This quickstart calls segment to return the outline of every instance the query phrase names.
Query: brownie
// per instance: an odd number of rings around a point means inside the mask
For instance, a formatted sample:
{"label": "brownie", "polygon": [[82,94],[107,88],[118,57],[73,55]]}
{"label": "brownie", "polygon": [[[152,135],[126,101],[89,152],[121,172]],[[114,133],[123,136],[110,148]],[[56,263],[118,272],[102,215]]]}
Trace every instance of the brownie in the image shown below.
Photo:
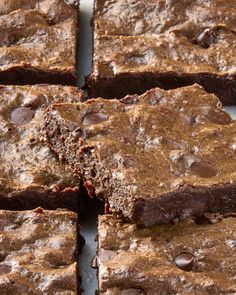
{"label": "brownie", "polygon": [[160,87],[166,89],[171,89],[196,83],[202,85],[206,91],[216,93],[224,104],[236,104],[236,61],[235,57],[236,47],[236,33],[235,29],[236,1],[231,2],[219,0],[203,1],[190,0],[184,1],[155,0],[149,1],[138,0],[134,1],[122,0],[113,1],[109,0],[97,0],[94,11],[94,40],[93,71],[86,82],[91,97],[120,98],[127,94],[142,93],[149,88]]}
{"label": "brownie", "polygon": [[43,115],[44,111],[49,104],[55,102],[78,102],[83,98],[83,94],[74,87],[41,85],[33,86],[0,86],[0,174],[0,208],[13,210],[30,209],[40,206],[47,209],[64,208],[69,208],[76,211],[80,205],[80,194],[78,181],[74,176],[70,169],[66,164],[59,161],[58,157],[42,140],[41,130],[43,121]]}
{"label": "brownie", "polygon": [[78,6],[77,0],[68,1],[62,0],[1,0],[0,9],[0,84],[33,84],[42,83],[72,85],[76,85],[76,45]]}
{"label": "brownie", "polygon": [[236,223],[234,217],[226,218],[215,224],[198,224],[191,220],[187,220],[178,224],[158,225],[148,228],[142,229],[133,224],[127,224],[111,215],[99,216],[98,235],[99,243],[97,260],[99,272],[99,294],[114,295],[188,295],[201,295],[236,294],[236,283],[235,279],[236,275],[236,234]]}
{"label": "brownie", "polygon": [[236,124],[222,108],[218,99],[215,95],[206,93],[200,86],[196,85],[167,91],[157,88],[149,91],[140,96],[136,95],[130,95],[121,100],[92,99],[78,104],[55,104],[49,107],[45,119],[44,130],[46,139],[51,147],[60,157],[65,158],[84,183],[91,197],[95,194],[109,203],[111,212],[122,212],[123,216],[140,225],[150,226],[156,223],[164,223],[176,219],[180,219],[200,215],[204,212],[225,212],[236,211],[236,158]]}
{"label": "brownie", "polygon": [[0,234],[1,238],[0,255],[0,294],[4,295],[17,294],[33,294],[37,295],[66,294],[70,295],[76,294],[79,289],[77,278],[77,214],[69,211],[44,211],[41,207],[33,211],[0,211]]}

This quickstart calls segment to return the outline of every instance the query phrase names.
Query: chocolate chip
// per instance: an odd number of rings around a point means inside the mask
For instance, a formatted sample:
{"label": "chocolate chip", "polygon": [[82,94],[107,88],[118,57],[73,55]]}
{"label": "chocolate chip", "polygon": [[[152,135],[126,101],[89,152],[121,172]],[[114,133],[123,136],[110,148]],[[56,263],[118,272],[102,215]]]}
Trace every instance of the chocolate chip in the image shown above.
{"label": "chocolate chip", "polygon": [[81,138],[85,140],[86,138],[86,133],[84,129],[82,128],[78,128],[80,127],[76,128],[72,133],[72,136],[77,139]]}
{"label": "chocolate chip", "polygon": [[117,256],[117,252],[110,250],[103,249],[100,253],[98,257],[99,262],[103,262],[102,263],[112,260]]}
{"label": "chocolate chip", "polygon": [[195,42],[203,48],[209,48],[211,44],[215,42],[216,36],[216,34],[214,30],[210,28],[206,28],[203,32],[199,33],[195,40]]}
{"label": "chocolate chip", "polygon": [[11,112],[10,117],[11,118],[9,118],[12,123],[18,125],[23,125],[28,123],[34,118],[35,114],[35,113],[32,109],[25,107],[19,107],[15,109]]}
{"label": "chocolate chip", "polygon": [[99,124],[107,120],[108,118],[108,116],[107,115],[100,112],[95,113],[89,114],[84,116],[83,121],[83,125],[87,126],[92,125]]}
{"label": "chocolate chip", "polygon": [[127,57],[126,62],[133,65],[144,65],[148,64],[150,58],[146,55],[145,54],[141,54],[139,55],[135,55]]}
{"label": "chocolate chip", "polygon": [[191,165],[190,169],[192,173],[203,178],[209,178],[213,177],[217,175],[217,171],[215,167],[208,163],[204,161],[198,161],[200,162],[195,162]]}
{"label": "chocolate chip", "polygon": [[134,104],[138,102],[139,98],[139,96],[137,95],[128,95],[122,99],[121,100],[122,103],[130,105],[128,104]]}
{"label": "chocolate chip", "polygon": [[209,110],[208,116],[210,121],[215,124],[221,125],[225,125],[229,124],[232,120],[229,114],[222,110],[211,110],[210,112]]}
{"label": "chocolate chip", "polygon": [[139,289],[124,289],[126,290],[122,290],[121,295],[141,295],[144,293]]}
{"label": "chocolate chip", "polygon": [[185,252],[180,254],[175,257],[175,263],[177,267],[185,271],[191,271],[193,269],[195,262],[194,254],[193,256],[191,253]]}

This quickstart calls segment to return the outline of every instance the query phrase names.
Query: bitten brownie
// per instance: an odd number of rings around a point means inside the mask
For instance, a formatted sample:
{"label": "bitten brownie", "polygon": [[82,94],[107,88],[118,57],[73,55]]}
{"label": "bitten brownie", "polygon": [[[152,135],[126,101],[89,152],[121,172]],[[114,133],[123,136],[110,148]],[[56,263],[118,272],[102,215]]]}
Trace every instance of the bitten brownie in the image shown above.
{"label": "bitten brownie", "polygon": [[13,210],[30,209],[40,206],[48,209],[52,209],[65,207],[73,210],[77,210],[80,203],[80,196],[77,179],[75,178],[67,165],[59,162],[57,155],[42,141],[41,130],[43,119],[43,113],[47,106],[54,102],[77,102],[81,100],[84,95],[74,87],[39,85],[34,86],[0,86],[0,160],[0,208]]}
{"label": "bitten brownie", "polygon": [[98,197],[105,198],[109,203],[111,211],[122,212],[123,216],[140,225],[150,226],[156,223],[163,223],[196,215],[200,215],[204,212],[225,212],[236,211],[236,160],[236,124],[222,108],[218,99],[215,95],[206,93],[199,85],[186,87],[167,91],[158,88],[150,90],[141,96],[135,95],[128,96],[121,100],[91,99],[84,103],[72,104],[55,104],[49,107],[45,120],[45,129],[47,140],[54,151],[61,157],[65,158],[83,180],[86,188],[91,196],[95,193]]}
{"label": "bitten brownie", "polygon": [[97,261],[99,272],[99,294],[114,295],[185,295],[200,295],[236,294],[236,246],[236,225],[235,218],[226,218],[215,224],[197,224],[192,220],[188,220],[175,225],[164,225],[141,229],[133,224],[127,224],[116,218],[110,215],[106,215],[99,218],[98,233],[99,244]]}
{"label": "bitten brownie", "polygon": [[77,0],[68,1],[60,0],[1,0],[0,7],[0,84],[33,84],[42,83],[72,85],[76,85],[76,49],[78,5]]}
{"label": "bitten brownie", "polygon": [[1,239],[0,252],[0,295],[30,294],[39,295],[66,294],[71,295],[76,294],[79,289],[77,281],[77,214],[67,211],[44,211],[41,207],[33,211],[0,211],[0,235]]}
{"label": "bitten brownie", "polygon": [[108,0],[96,0],[94,15],[94,39],[93,72],[87,81],[90,97],[119,98],[132,93],[142,93],[148,89],[156,87],[171,89],[196,83],[200,84],[209,92],[216,93],[224,104],[236,104],[236,99],[236,33],[235,29],[236,9],[236,1],[231,2],[219,0],[203,1],[190,0],[186,1],[154,0],[150,1],[136,0],[137,1],[121,0],[114,1]]}

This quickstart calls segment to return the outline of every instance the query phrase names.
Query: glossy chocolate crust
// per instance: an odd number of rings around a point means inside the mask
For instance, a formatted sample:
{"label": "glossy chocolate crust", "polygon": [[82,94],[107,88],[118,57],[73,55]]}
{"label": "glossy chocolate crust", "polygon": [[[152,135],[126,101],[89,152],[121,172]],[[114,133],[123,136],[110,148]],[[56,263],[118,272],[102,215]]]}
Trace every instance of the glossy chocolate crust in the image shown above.
{"label": "glossy chocolate crust", "polygon": [[222,109],[221,104],[215,95],[206,93],[199,85],[166,91],[158,88],[150,90],[141,96],[135,95],[128,96],[121,100],[91,99],[84,103],[72,104],[55,104],[49,107],[45,120],[45,129],[47,141],[52,148],[60,157],[65,158],[83,180],[86,188],[91,196],[96,195],[107,200],[112,211],[120,212],[128,219],[140,225],[150,226],[156,223],[165,223],[175,219],[183,219],[206,212],[225,212],[236,211],[236,158],[236,122],[231,120],[230,116]]}
{"label": "glossy chocolate crust", "polygon": [[231,295],[236,294],[236,270],[235,266],[236,262],[236,222],[235,218],[225,218],[215,224],[197,224],[192,220],[187,220],[178,224],[155,226],[149,228],[141,229],[135,225],[125,223],[111,215],[99,216],[98,233],[98,238],[99,242],[97,262],[99,271],[99,294],[112,295],[205,295],[213,295],[224,294]]}
{"label": "glossy chocolate crust", "polygon": [[34,211],[0,211],[0,234],[1,238],[0,253],[1,260],[0,263],[0,295],[7,295],[24,294],[41,295],[64,294],[73,295],[77,294],[78,289],[77,282],[77,214],[67,211],[46,211],[39,208]]}
{"label": "glossy chocolate crust", "polygon": [[74,87],[41,85],[33,86],[0,86],[0,160],[0,208],[14,210],[31,209],[40,206],[49,209],[64,208],[68,208],[72,210],[77,210],[80,205],[80,194],[77,180],[66,164],[60,163],[56,154],[42,141],[41,130],[43,119],[43,114],[48,105],[54,102],[77,102],[82,100],[83,94]]}
{"label": "glossy chocolate crust", "polygon": [[76,55],[77,15],[78,5],[77,0],[68,1],[64,0],[1,0],[0,7],[0,84],[32,84],[43,83],[69,85],[76,85]]}
{"label": "glossy chocolate crust", "polygon": [[120,98],[128,94],[136,93],[140,94],[150,88],[159,87],[166,89],[170,89],[197,83],[203,86],[206,91],[216,93],[224,104],[236,104],[236,61],[235,57],[236,47],[236,2],[230,2],[222,0],[186,0],[180,1],[164,0],[138,1],[124,0],[97,0],[94,12],[94,39],[93,72],[87,80],[87,86],[91,97]]}

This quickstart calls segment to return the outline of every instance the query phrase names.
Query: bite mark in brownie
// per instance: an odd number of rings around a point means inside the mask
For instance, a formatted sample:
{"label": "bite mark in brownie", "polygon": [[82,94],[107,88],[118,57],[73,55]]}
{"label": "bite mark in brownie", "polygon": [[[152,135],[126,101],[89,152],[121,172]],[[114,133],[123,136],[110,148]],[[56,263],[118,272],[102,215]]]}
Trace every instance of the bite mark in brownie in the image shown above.
{"label": "bite mark in brownie", "polygon": [[130,95],[121,100],[91,99],[84,103],[72,104],[55,104],[49,107],[46,115],[44,127],[48,143],[59,156],[67,160],[74,170],[83,181],[90,195],[95,195],[109,202],[111,212],[121,212],[125,218],[142,225],[148,226],[158,223],[165,223],[175,219],[183,219],[193,216],[201,215],[205,212],[236,212],[236,187],[235,136],[236,124],[222,108],[218,99],[215,95],[206,93],[199,85],[186,87],[167,91],[157,88],[149,91],[140,96],[136,95]]}
{"label": "bite mark in brownie", "polygon": [[41,130],[43,122],[43,114],[48,105],[54,102],[77,102],[82,100],[83,96],[82,92],[73,87],[41,85],[33,86],[0,86],[0,160],[0,208],[10,210],[22,210],[31,209],[40,206],[47,209],[66,208],[76,211],[81,206],[80,192],[80,188],[77,180],[74,176],[67,164],[60,162],[57,155],[43,142],[42,137]]}
{"label": "bite mark in brownie", "polygon": [[236,45],[235,17],[236,13],[236,4],[221,0],[205,1],[177,1],[161,0],[145,1],[139,0],[135,1],[123,0],[114,1],[108,0],[99,0],[95,2],[94,17],[94,38],[93,71],[87,80],[90,97],[121,98],[128,94],[140,94],[151,88],[158,87],[166,89],[171,89],[196,83],[202,85],[206,91],[217,94],[224,104],[235,104],[236,90],[236,61],[235,57]]}
{"label": "bite mark in brownie", "polygon": [[0,4],[0,84],[32,84],[43,83],[69,85],[76,85],[76,61],[78,4],[77,0],[68,1],[60,0],[31,0],[27,1],[23,0],[3,0]]}
{"label": "bite mark in brownie", "polygon": [[97,259],[99,283],[99,294],[110,295],[178,295],[185,295],[236,294],[236,282],[235,280],[236,270],[234,266],[236,262],[236,249],[235,245],[236,241],[236,225],[235,218],[225,218],[221,221],[215,224],[210,224],[198,225],[192,220],[187,220],[175,225],[171,224],[158,226],[142,229],[133,224],[127,224],[111,215],[99,216],[98,233],[98,254]]}
{"label": "bite mark in brownie", "polygon": [[1,239],[0,252],[0,292],[2,295],[21,294],[47,295],[56,294],[78,294],[79,288],[77,280],[77,255],[80,248],[77,249],[77,214],[65,210],[61,211],[47,211],[40,208],[33,211],[0,211],[0,235]]}

